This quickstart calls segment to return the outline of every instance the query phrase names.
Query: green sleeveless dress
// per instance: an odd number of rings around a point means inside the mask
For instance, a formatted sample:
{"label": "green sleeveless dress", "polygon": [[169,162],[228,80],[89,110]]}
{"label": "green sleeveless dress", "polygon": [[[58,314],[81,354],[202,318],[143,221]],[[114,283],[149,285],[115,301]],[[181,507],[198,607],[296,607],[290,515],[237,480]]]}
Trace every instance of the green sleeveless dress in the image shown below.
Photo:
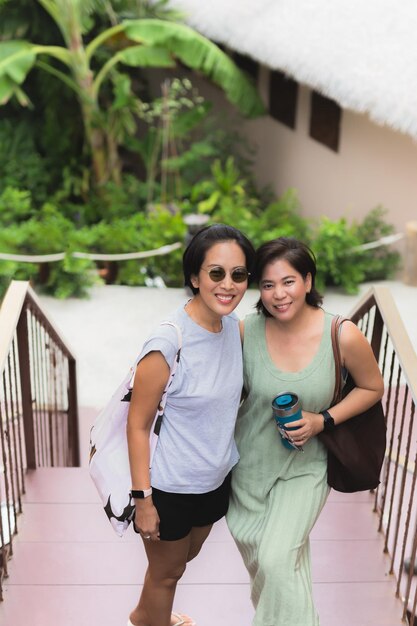
{"label": "green sleeveless dress", "polygon": [[331,314],[325,312],[324,329],[318,351],[308,366],[297,373],[280,371],[273,362],[268,352],[265,335],[265,317],[261,314],[253,314],[245,317],[244,344],[244,384],[247,396],[239,411],[236,428],[236,438],[240,459],[232,474],[232,491],[227,522],[248,570],[251,581],[251,597],[256,610],[253,626],[319,626],[319,621],[312,595],[309,535],[329,493],[327,482],[327,456],[325,448],[316,437],[308,441],[303,452],[287,449],[282,443],[272,415],[272,401],[279,393],[290,391],[297,394],[305,410],[317,413],[329,407],[333,397],[335,381],[335,370],[331,339]]}

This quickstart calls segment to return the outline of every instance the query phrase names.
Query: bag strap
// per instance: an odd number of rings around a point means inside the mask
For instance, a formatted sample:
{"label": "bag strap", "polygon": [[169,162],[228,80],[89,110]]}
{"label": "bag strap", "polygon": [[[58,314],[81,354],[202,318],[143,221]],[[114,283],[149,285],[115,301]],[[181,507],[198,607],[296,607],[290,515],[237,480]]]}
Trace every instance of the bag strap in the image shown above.
{"label": "bag strap", "polygon": [[[177,352],[175,356],[174,361],[170,368],[170,375],[161,398],[160,407],[164,409],[166,402],[166,397],[168,389],[171,384],[173,378],[175,374],[179,360],[182,347],[182,336],[181,329],[173,322],[165,321],[160,323],[163,325],[168,325],[174,327],[177,333],[177,343],[178,347]],[[136,366],[131,368],[132,374],[127,386],[130,392],[132,390],[136,373]]]}
{"label": "bag strap", "polygon": [[161,398],[160,407],[163,413],[167,399],[168,391],[171,384],[175,374],[180,357],[182,346],[182,335],[181,330],[176,324],[172,322],[167,321],[160,324],[163,325],[168,325],[174,327],[177,333],[177,342],[178,347],[176,355],[170,369],[170,375],[163,393]]}
{"label": "bag strap", "polygon": [[333,398],[331,406],[339,402],[342,394],[343,385],[342,376],[342,363],[339,340],[341,324],[347,319],[340,315],[337,315],[333,317],[331,325],[331,337],[335,366],[335,386]]}
{"label": "bag strap", "polygon": [[170,375],[160,400],[152,426],[150,441],[150,468],[152,465],[153,457],[155,453],[157,443],[168,395],[169,388],[173,380],[180,357],[182,345],[182,334],[180,329],[174,322],[162,322],[162,325],[169,325],[174,327],[177,331],[178,349],[172,365],[170,369]]}

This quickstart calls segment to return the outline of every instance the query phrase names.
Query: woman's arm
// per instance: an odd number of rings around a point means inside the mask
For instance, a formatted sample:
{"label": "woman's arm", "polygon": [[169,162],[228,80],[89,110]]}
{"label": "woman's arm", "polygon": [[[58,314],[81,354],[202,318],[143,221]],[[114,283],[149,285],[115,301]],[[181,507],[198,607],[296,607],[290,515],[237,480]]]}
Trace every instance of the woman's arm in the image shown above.
{"label": "woman's arm", "polygon": [[[384,390],[384,385],[382,376],[370,345],[366,338],[353,322],[345,321],[342,326],[339,338],[341,357],[343,366],[348,370],[354,381],[356,386],[350,393],[337,404],[327,408],[336,425],[361,413],[373,405],[382,397]],[[310,438],[322,432],[324,425],[323,415],[303,411],[303,419],[292,424],[296,427],[299,423],[300,429],[294,435],[294,439],[302,445]]]}
{"label": "woman's arm", "polygon": [[[127,436],[132,483],[132,489],[143,490],[150,488],[149,461],[150,457],[149,438],[150,430],[155,414],[168,380],[170,372],[169,368],[163,356],[160,352],[153,351],[144,357],[137,366],[127,422]],[[152,501],[152,496],[135,500],[136,508],[135,523],[143,535],[151,535],[152,539],[158,539],[159,533],[159,518]]]}
{"label": "woman's arm", "polygon": [[339,340],[342,363],[354,380],[356,386],[340,403],[328,409],[337,424],[364,411],[375,404],[384,394],[384,382],[369,342],[353,322],[345,321],[342,326]]}

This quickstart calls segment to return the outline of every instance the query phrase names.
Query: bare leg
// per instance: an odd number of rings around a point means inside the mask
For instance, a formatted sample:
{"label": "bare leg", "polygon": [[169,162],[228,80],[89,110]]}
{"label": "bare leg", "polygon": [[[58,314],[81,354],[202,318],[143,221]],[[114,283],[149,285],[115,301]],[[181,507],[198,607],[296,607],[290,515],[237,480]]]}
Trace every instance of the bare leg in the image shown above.
{"label": "bare leg", "polygon": [[199,528],[193,528],[187,537],[177,541],[161,541],[157,542],[143,540],[148,560],[148,567],[146,573],[141,596],[137,606],[130,615],[130,619],[134,626],[171,626],[171,615],[176,587],[178,581],[185,571],[186,563],[197,555],[210,532],[211,526]]}
{"label": "bare leg", "polygon": [[197,556],[200,551],[202,546],[210,533],[212,528],[212,524],[208,526],[200,527],[193,527],[189,535],[190,542],[189,549],[187,556],[187,563],[193,559]]}

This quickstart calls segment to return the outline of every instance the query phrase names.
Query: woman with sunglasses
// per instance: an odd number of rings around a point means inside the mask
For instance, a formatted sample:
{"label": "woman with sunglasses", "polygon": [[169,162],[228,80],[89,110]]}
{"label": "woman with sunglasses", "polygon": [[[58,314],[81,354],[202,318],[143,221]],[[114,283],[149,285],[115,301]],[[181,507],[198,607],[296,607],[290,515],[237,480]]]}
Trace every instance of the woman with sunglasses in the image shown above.
{"label": "woman with sunglasses", "polygon": [[247,289],[254,250],[248,239],[235,228],[217,223],[203,229],[192,239],[183,256],[184,284],[191,289],[193,296],[185,305],[170,315],[167,320],[179,328],[182,338],[182,346],[175,375],[169,388],[165,410],[156,450],[149,472],[149,430],[178,350],[177,330],[171,325],[161,325],[145,343],[139,361],[133,389],[127,429],[133,495],[136,499],[135,529],[141,534],[148,560],[148,565],[139,602],[130,615],[128,626],[177,626],[194,624],[188,616],[172,612],[175,590],[188,562],[198,554],[214,523],[226,514],[229,500],[230,472],[239,459],[233,435],[242,386],[242,355],[238,317],[233,313]]}
{"label": "woman with sunglasses", "polygon": [[[343,364],[355,380],[356,386],[342,401],[331,405],[336,381],[331,335],[332,315],[321,308],[322,298],[315,286],[316,267],[314,255],[308,247],[296,239],[282,237],[263,244],[257,251],[254,272],[260,291],[257,312],[246,317],[243,323],[244,383],[246,397],[239,411],[236,427],[236,441],[241,459],[233,471],[231,500],[227,517],[227,521],[250,575],[252,600],[255,607],[253,626],[319,626],[319,619],[313,602],[310,560],[309,536],[329,493],[327,482],[327,453],[317,434],[362,412],[376,403],[383,395],[383,380],[369,343],[357,327],[350,321],[343,322],[339,339]],[[302,417],[291,423],[291,441],[279,437],[272,411],[272,401],[280,394],[285,403],[295,393],[301,402]]]}

